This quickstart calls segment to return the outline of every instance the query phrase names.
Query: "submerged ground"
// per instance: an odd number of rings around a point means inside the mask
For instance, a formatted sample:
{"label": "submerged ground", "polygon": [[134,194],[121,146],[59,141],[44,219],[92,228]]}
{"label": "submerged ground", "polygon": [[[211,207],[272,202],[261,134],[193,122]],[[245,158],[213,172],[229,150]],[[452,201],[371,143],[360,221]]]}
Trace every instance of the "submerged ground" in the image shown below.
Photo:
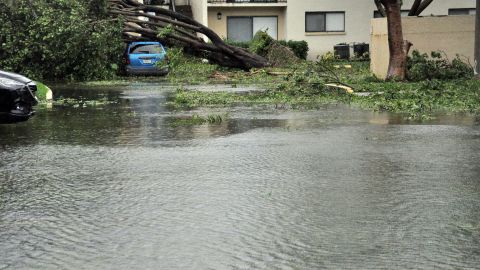
{"label": "submerged ground", "polygon": [[[480,123],[477,117],[466,115],[439,115],[427,121],[408,121],[404,115],[370,112],[343,105],[319,105],[316,109],[298,110],[272,105],[181,110],[167,104],[167,99],[177,88],[161,83],[149,82],[108,88],[55,86],[56,97],[70,102],[59,102],[51,108],[43,107],[31,121],[16,126],[0,126],[0,269],[372,269],[476,269],[480,263]],[[221,116],[221,121],[188,122],[192,114],[206,119],[210,115]],[[216,86],[241,92],[242,87]]]}

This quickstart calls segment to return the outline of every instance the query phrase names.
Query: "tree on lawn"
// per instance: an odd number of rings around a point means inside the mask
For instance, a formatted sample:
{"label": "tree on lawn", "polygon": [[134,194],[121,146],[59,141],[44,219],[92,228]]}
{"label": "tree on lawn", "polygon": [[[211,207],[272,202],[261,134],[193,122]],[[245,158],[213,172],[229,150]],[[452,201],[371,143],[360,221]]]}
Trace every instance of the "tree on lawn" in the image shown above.
{"label": "tree on lawn", "polygon": [[[206,58],[212,62],[223,66],[239,68],[247,70],[253,68],[261,68],[269,65],[268,61],[263,57],[248,51],[248,50],[227,44],[212,30],[191,18],[173,10],[171,5],[169,10],[153,5],[140,3],[136,0],[108,0],[110,14],[121,16],[125,19],[125,22],[123,31],[126,41],[151,40],[156,40],[170,46],[181,46],[188,52],[194,55]],[[205,41],[203,37],[206,37],[209,41]],[[139,19],[143,17],[148,20]]]}
{"label": "tree on lawn", "polygon": [[[402,0],[374,0],[379,12],[382,16],[387,17],[389,50],[390,52],[389,66],[387,76],[387,80],[395,79],[404,80],[406,76],[407,59],[408,53],[412,45],[409,41],[404,40],[403,34],[401,14]],[[409,16],[419,16],[434,0],[415,0],[409,12]]]}

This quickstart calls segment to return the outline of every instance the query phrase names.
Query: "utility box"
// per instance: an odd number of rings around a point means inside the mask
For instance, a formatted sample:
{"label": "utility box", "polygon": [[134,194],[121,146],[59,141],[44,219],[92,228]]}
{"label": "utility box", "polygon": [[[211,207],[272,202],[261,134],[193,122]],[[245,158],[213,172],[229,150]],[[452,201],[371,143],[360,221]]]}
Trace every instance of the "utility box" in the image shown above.
{"label": "utility box", "polygon": [[368,58],[369,56],[369,44],[365,43],[357,43],[353,45],[353,48],[354,56],[358,58]]}
{"label": "utility box", "polygon": [[347,61],[350,57],[350,47],[348,44],[342,43],[334,46],[334,55],[339,59],[347,59]]}

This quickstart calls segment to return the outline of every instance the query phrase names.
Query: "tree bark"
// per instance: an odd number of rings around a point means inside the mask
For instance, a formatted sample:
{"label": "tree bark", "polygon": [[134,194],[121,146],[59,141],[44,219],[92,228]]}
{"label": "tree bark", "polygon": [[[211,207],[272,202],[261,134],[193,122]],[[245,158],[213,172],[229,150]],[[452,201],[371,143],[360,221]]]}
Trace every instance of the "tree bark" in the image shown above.
{"label": "tree bark", "polygon": [[[127,41],[146,40],[156,40],[172,46],[181,46],[188,52],[196,56],[207,58],[212,62],[223,66],[240,68],[246,70],[253,68],[261,68],[269,65],[268,61],[263,57],[252,53],[244,49],[226,44],[215,32],[189,17],[171,10],[151,5],[146,5],[141,3],[136,0],[109,0],[109,12],[113,15],[120,16],[124,16],[125,22],[124,34]],[[208,38],[210,42],[206,42],[197,35],[202,35]],[[140,16],[149,19],[144,22],[138,19]],[[133,33],[139,34],[140,38],[131,34]]]}
{"label": "tree bark", "polygon": [[388,31],[389,53],[390,51],[389,66],[387,76],[387,80],[404,80],[406,76],[407,58],[408,52],[412,44],[409,42],[404,40],[403,35],[401,15],[401,6],[398,0],[382,0],[382,4],[384,5],[386,11],[387,17]]}
{"label": "tree bark", "polygon": [[414,16],[418,16],[434,1],[432,0],[425,0],[421,2],[417,9],[416,9],[414,14],[412,15]]}
{"label": "tree bark", "polygon": [[170,0],[169,5],[170,9],[175,12],[176,12],[176,5],[175,0]]}
{"label": "tree bark", "polygon": [[475,43],[475,77],[480,80],[480,0],[476,0],[476,24]]}
{"label": "tree bark", "polygon": [[[406,77],[407,59],[408,53],[412,45],[409,41],[404,40],[402,26],[401,10],[402,0],[374,0],[375,3],[380,13],[387,17],[389,50],[390,52],[389,66],[387,76],[387,80],[395,79],[404,80]],[[419,16],[434,0],[415,0],[409,12],[409,16]]]}
{"label": "tree bark", "polygon": [[415,16],[415,15],[417,12],[418,8],[419,8],[422,1],[423,0],[415,0],[409,12],[408,16]]}

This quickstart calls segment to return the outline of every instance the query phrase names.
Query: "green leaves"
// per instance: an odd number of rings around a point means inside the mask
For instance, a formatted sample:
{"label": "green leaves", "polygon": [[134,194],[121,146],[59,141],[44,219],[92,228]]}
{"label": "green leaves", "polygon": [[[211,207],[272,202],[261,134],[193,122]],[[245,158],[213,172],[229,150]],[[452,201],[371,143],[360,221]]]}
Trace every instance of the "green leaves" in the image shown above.
{"label": "green leaves", "polygon": [[[0,68],[24,74],[38,80],[81,80],[106,79],[115,76],[116,66],[120,62],[124,44],[121,39],[121,22],[106,19],[103,13],[98,10],[92,10],[92,4],[95,8],[103,1],[93,1],[70,0],[41,0],[35,1],[17,0],[15,9],[9,9],[0,2],[0,40],[2,45],[0,49]],[[7,13],[2,11],[8,9]]]}
{"label": "green leaves", "polygon": [[472,78],[474,74],[471,66],[462,61],[458,55],[451,62],[446,58],[442,52],[431,52],[430,58],[427,54],[422,54],[415,50],[412,55],[408,60],[408,69],[407,76],[410,81],[419,81],[436,79],[441,80],[464,79]]}

